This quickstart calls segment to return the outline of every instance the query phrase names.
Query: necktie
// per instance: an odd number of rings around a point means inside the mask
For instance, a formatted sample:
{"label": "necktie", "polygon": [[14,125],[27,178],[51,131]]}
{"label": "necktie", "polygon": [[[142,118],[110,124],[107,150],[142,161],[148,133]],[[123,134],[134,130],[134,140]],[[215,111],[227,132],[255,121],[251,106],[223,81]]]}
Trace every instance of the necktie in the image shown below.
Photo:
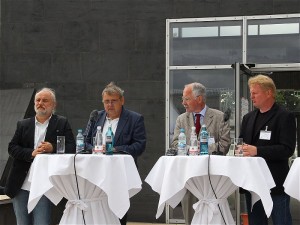
{"label": "necktie", "polygon": [[199,114],[194,115],[196,116],[195,122],[196,132],[196,133],[198,137],[201,128],[200,117],[202,115]]}

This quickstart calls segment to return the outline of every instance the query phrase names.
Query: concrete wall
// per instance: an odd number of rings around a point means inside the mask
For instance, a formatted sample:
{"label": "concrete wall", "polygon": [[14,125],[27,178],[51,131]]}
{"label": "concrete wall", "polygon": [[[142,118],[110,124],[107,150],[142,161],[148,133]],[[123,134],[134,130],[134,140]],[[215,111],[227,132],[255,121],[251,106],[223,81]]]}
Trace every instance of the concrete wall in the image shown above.
{"label": "concrete wall", "polygon": [[[68,117],[74,130],[85,127],[90,112],[94,109],[102,109],[100,94],[105,85],[110,81],[114,81],[125,89],[126,107],[144,114],[148,139],[146,151],[139,160],[139,171],[143,180],[159,157],[164,154],[165,135],[165,20],[169,18],[241,16],[254,15],[293,13],[300,13],[300,0],[147,0],[1,0],[1,70],[0,89],[23,88],[39,88],[45,86],[53,87],[57,92],[58,105],[57,113]],[[143,184],[143,190],[131,200],[131,208],[129,214],[129,221],[165,221],[163,216],[156,220],[155,215],[158,199],[158,195],[150,190],[148,184]]]}

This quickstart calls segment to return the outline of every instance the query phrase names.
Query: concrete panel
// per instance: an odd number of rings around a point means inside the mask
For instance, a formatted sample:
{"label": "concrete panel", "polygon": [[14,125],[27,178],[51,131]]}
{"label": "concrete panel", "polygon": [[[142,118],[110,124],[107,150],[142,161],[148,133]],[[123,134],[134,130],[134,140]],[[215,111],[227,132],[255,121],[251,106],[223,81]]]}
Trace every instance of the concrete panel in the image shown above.
{"label": "concrete panel", "polygon": [[80,61],[80,54],[78,53],[56,53],[58,54],[53,54],[53,58],[52,62],[51,73],[52,81],[55,82],[62,83],[71,82],[82,81],[82,73]]}
{"label": "concrete panel", "polygon": [[42,1],[29,0],[25,1],[15,0],[11,0],[7,1],[2,1],[4,6],[3,5],[4,10],[1,11],[4,12],[4,16],[1,16],[1,20],[4,22],[12,23],[16,22],[23,23],[29,22],[40,21],[44,19],[44,2]]}
{"label": "concrete panel", "polygon": [[23,51],[26,52],[55,52],[63,50],[63,38],[62,32],[63,24],[61,23],[44,23],[38,22],[36,23],[29,23],[24,25],[23,44]]}
{"label": "concrete panel", "polygon": [[165,68],[165,63],[161,63],[164,61],[165,57],[165,53],[160,53],[150,51],[152,52],[139,52],[134,54],[130,57],[129,68],[129,79],[136,80],[150,80],[161,81],[165,81],[165,72],[163,72]]}
{"label": "concrete panel", "polygon": [[109,50],[126,51],[130,51],[134,50],[135,40],[136,36],[135,31],[135,23],[134,21],[122,20],[116,20],[112,21],[106,20],[100,23],[99,27],[100,39],[99,37],[100,46],[101,50],[107,51]]}
{"label": "concrete panel", "polygon": [[47,53],[29,53],[27,54],[14,54],[6,56],[6,66],[7,68],[5,76],[5,82],[15,82],[17,81],[22,83],[29,82],[45,82],[49,80],[50,71],[51,67],[51,55]]}
{"label": "concrete panel", "polygon": [[87,21],[90,17],[91,9],[90,4],[88,0],[75,0],[71,1],[63,0],[53,0],[49,1],[44,1],[45,8],[44,12],[45,18],[48,21]]}
{"label": "concrete panel", "polygon": [[164,98],[165,92],[165,86],[164,82],[156,81],[134,81],[126,82],[128,81],[124,82],[118,82],[118,83],[125,91],[125,95],[127,99],[138,99],[142,100],[149,99],[160,99]]}
{"label": "concrete panel", "polygon": [[63,27],[64,49],[65,51],[70,52],[93,52],[99,50],[99,40],[98,22],[96,21],[87,21],[83,22],[73,21],[72,22],[68,22],[64,23]]}
{"label": "concrete panel", "polygon": [[5,34],[7,35],[1,36],[2,45],[2,49],[6,54],[10,53],[19,52],[22,50],[23,39],[23,33],[24,27],[23,29],[23,24],[17,23],[12,23],[14,24],[8,23],[10,24],[4,23],[1,28],[1,29],[4,35]]}

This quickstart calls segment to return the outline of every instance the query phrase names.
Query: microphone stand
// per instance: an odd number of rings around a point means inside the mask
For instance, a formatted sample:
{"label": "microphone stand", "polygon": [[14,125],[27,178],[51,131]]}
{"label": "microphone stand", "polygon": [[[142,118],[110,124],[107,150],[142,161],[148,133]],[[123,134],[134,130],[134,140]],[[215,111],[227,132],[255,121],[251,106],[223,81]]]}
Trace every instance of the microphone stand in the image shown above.
{"label": "microphone stand", "polygon": [[[89,133],[92,127],[93,123],[95,123],[98,115],[98,111],[97,110],[93,110],[90,114],[90,117],[85,131],[83,135],[84,137],[84,150],[78,152],[77,154],[91,154],[92,152],[92,151],[87,149],[87,144],[86,140]],[[93,143],[93,139],[91,135],[91,143]]]}

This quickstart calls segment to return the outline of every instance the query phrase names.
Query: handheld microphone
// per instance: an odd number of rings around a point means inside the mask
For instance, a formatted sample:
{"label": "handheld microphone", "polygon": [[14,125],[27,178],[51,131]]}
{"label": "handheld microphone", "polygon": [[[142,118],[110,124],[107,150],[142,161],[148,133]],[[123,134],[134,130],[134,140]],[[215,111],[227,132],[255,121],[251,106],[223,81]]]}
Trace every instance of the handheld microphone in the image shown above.
{"label": "handheld microphone", "polygon": [[[224,125],[226,125],[225,124],[229,119],[231,115],[231,110],[230,108],[226,108],[228,109],[224,112],[223,121]],[[220,151],[220,138],[219,136],[217,151],[215,151],[211,154],[218,155],[223,155],[223,152]],[[223,131],[224,126],[223,125],[221,132],[221,136]]]}

